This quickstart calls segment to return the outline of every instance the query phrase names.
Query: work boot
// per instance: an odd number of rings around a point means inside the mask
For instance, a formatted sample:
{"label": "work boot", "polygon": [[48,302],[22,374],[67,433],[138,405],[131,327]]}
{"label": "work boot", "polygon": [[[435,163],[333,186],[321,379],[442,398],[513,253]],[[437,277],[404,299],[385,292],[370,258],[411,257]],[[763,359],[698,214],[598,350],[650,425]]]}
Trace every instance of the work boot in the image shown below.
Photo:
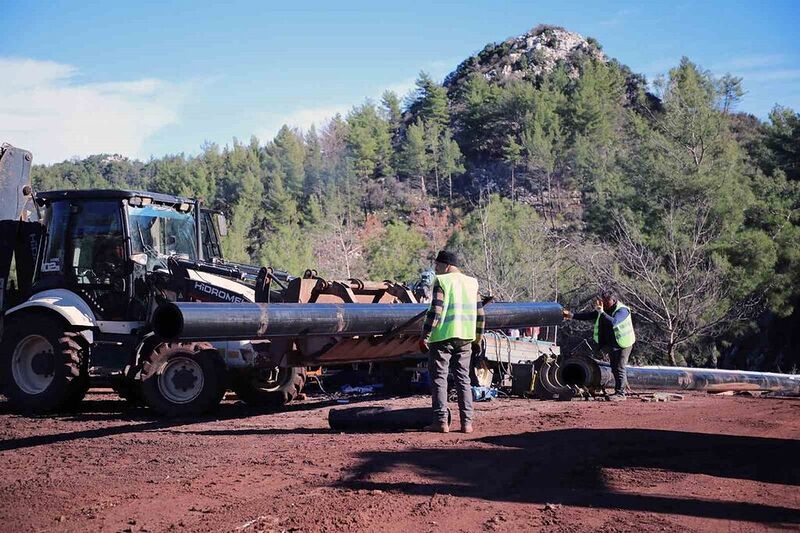
{"label": "work boot", "polygon": [[461,432],[466,434],[470,434],[474,432],[474,430],[472,422],[462,422],[461,427]]}
{"label": "work boot", "polygon": [[628,398],[626,398],[626,394],[623,392],[617,391],[608,398],[609,401],[624,401]]}
{"label": "work boot", "polygon": [[445,433],[449,433],[449,425],[445,420],[440,422],[435,422],[431,424],[424,427],[424,431],[430,432]]}

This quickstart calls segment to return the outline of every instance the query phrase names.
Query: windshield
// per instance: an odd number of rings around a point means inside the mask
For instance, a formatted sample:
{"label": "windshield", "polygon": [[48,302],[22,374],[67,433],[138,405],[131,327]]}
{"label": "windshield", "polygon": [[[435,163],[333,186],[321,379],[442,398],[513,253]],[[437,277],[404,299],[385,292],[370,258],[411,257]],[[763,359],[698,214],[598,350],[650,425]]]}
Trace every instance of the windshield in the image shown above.
{"label": "windshield", "polygon": [[196,229],[194,216],[192,212],[183,213],[171,207],[153,204],[139,207],[127,206],[131,240],[133,254],[147,254],[147,269],[151,270],[158,266],[166,267],[166,259],[173,255],[189,259],[197,259],[196,242]]}

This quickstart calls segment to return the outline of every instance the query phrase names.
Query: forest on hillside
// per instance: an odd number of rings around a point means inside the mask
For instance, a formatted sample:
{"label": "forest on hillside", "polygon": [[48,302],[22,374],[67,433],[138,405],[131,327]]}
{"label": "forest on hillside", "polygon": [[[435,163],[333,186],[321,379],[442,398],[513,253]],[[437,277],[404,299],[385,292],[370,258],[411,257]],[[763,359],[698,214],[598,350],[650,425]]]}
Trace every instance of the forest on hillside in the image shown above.
{"label": "forest on hillside", "polygon": [[[314,267],[325,277],[415,280],[440,248],[447,246],[461,253],[467,271],[480,279],[482,291],[501,300],[556,300],[575,309],[587,304],[599,287],[612,286],[633,310],[639,339],[634,362],[750,367],[763,370],[795,371],[800,362],[797,347],[800,295],[800,114],[777,105],[766,120],[736,111],[747,81],[727,75],[718,79],[686,57],[652,84],[617,61],[601,58],[599,44],[589,38],[581,53],[548,69],[537,68],[537,54],[513,55],[505,43],[491,44],[463,64],[441,84],[421,72],[414,92],[404,98],[387,91],[379,102],[368,101],[306,133],[284,126],[273,139],[234,140],[228,147],[207,143],[197,156],[169,155],[145,162],[104,154],[33,168],[34,184],[38,190],[70,188],[136,188],[196,197],[227,214],[230,231],[223,245],[227,259],[277,267],[297,274]],[[486,76],[486,64],[496,64],[524,74],[505,78]]]}

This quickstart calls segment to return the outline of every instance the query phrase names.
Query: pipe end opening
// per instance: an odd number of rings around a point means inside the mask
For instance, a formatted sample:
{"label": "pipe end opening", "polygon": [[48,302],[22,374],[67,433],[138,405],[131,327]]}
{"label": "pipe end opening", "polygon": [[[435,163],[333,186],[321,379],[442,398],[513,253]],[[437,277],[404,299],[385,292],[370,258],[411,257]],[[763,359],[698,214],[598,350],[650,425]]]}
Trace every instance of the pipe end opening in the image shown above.
{"label": "pipe end opening", "polygon": [[172,303],[166,303],[159,306],[154,312],[152,320],[155,333],[161,337],[167,339],[173,339],[178,337],[183,329],[183,319],[182,314],[177,306]]}

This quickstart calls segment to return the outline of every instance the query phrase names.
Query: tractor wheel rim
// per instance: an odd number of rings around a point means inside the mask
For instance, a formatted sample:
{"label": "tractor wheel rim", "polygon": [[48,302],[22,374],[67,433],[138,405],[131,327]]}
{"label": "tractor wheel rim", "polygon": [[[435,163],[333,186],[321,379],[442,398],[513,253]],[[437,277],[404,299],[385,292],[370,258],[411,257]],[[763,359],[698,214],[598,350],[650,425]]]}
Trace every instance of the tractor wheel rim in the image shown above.
{"label": "tractor wheel rim", "polygon": [[49,357],[52,363],[54,355],[54,349],[51,343],[43,336],[36,334],[25,336],[16,346],[12,356],[11,370],[15,384],[25,393],[29,395],[37,395],[43,393],[52,383],[54,379],[54,364],[43,365],[50,368],[44,370],[40,361],[35,364],[36,358]]}
{"label": "tractor wheel rim", "polygon": [[176,357],[170,359],[163,364],[158,373],[158,386],[160,394],[169,401],[176,404],[185,404],[191,402],[201,395],[204,385],[204,374],[201,366],[194,360],[188,357]]}
{"label": "tractor wheel rim", "polygon": [[279,390],[286,385],[291,375],[291,369],[284,367],[276,367],[268,369],[260,369],[254,375],[253,382],[256,387],[266,392],[274,392]]}

